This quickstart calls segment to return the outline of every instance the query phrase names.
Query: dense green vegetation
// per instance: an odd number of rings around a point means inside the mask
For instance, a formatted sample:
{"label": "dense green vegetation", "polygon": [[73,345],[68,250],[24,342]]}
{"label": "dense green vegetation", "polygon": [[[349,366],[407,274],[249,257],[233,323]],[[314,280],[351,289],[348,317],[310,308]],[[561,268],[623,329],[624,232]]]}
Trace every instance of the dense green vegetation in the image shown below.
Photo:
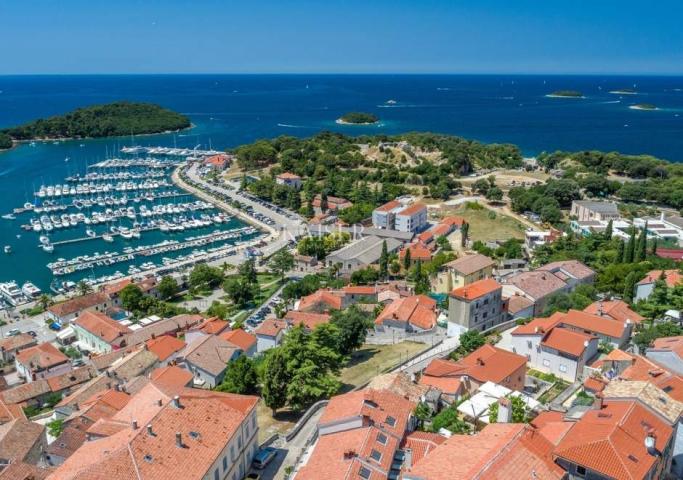
{"label": "dense green vegetation", "polygon": [[521,187],[514,187],[509,192],[509,196],[511,200],[511,206],[514,211],[519,213],[530,211],[539,215],[542,221],[555,224],[560,222],[562,218],[561,208],[567,208],[571,206],[571,202],[581,198],[580,186],[576,181],[568,179],[560,179],[558,180],[549,180],[544,184],[533,186],[529,188]]}
{"label": "dense green vegetation", "polygon": [[348,112],[340,117],[340,120],[345,123],[356,124],[370,124],[375,123],[380,119],[375,115],[370,113],[364,112]]}
{"label": "dense green vegetation", "polygon": [[13,142],[11,137],[7,134],[2,132],[0,132],[0,150],[7,149],[11,148],[13,146]]}
{"label": "dense green vegetation", "polygon": [[584,96],[581,92],[572,90],[557,90],[548,95],[554,97],[580,98]]}
{"label": "dense green vegetation", "polygon": [[117,102],[103,105],[96,105],[77,109],[69,113],[44,119],[39,119],[20,126],[12,127],[1,132],[16,140],[22,140],[52,138],[96,138],[100,137],[158,133],[186,128],[191,125],[188,117],[153,104],[125,102]]}

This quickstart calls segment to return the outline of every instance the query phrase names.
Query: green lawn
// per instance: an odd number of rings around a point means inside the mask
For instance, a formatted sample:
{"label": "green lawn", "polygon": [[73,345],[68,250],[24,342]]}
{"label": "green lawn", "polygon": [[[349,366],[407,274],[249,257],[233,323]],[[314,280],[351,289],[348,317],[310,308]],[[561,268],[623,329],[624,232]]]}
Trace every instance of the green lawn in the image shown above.
{"label": "green lawn", "polygon": [[343,384],[342,391],[347,391],[359,386],[366,384],[376,376],[392,368],[397,366],[402,362],[429,348],[427,344],[406,341],[392,345],[365,345],[351,355],[348,365],[341,371],[340,380]]}
{"label": "green lawn", "polygon": [[466,206],[458,206],[460,207],[447,209],[447,214],[461,216],[469,223],[469,237],[472,241],[505,240],[511,238],[524,239],[525,226],[513,218],[495,211],[495,218],[490,214],[492,211],[485,207],[478,209],[467,208]]}

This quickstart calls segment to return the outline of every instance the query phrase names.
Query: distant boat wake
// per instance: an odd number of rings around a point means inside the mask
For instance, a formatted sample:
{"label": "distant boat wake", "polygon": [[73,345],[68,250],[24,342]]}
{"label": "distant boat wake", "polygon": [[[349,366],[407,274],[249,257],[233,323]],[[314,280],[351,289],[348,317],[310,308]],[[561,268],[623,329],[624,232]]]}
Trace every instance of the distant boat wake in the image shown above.
{"label": "distant boat wake", "polygon": [[306,126],[297,125],[281,123],[277,123],[278,128],[279,127],[286,128],[305,129],[313,129],[316,127]]}

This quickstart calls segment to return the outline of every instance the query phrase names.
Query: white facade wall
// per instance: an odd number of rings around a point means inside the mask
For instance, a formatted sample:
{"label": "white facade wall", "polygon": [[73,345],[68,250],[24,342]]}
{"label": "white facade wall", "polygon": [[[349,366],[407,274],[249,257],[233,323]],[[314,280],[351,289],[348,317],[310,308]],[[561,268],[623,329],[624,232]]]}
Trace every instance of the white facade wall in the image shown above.
{"label": "white facade wall", "polygon": [[256,418],[255,408],[238,429],[203,477],[203,480],[242,480],[248,472],[255,454],[258,449],[258,427]]}
{"label": "white facade wall", "polygon": [[68,361],[65,363],[35,373],[35,378],[33,378],[33,373],[29,365],[25,365],[21,363],[15,358],[15,366],[18,376],[25,378],[27,383],[30,383],[36,380],[50,378],[67,373],[72,370],[72,364]]}
{"label": "white facade wall", "polygon": [[260,353],[269,349],[277,346],[280,344],[283,333],[284,332],[280,332],[275,338],[270,336],[257,334],[257,352]]}
{"label": "white facade wall", "polygon": [[395,230],[406,232],[415,232],[421,230],[427,223],[427,209],[424,208],[411,215],[406,215],[399,213],[395,215]]}
{"label": "white facade wall", "polygon": [[551,373],[562,379],[572,382],[577,381],[577,376],[581,376],[587,359],[589,360],[597,354],[598,341],[596,339],[590,342],[582,357],[573,359],[561,354],[556,350],[540,345],[544,335],[536,334],[530,335],[511,335],[512,352],[526,356],[529,364],[534,368],[547,373]]}

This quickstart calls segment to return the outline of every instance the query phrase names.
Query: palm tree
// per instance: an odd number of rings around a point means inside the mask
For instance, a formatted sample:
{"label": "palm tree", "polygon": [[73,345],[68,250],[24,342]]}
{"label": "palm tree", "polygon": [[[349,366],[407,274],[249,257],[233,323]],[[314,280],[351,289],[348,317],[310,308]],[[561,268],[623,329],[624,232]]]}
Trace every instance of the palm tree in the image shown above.
{"label": "palm tree", "polygon": [[46,310],[53,302],[52,303],[52,299],[49,295],[45,294],[41,294],[37,301],[38,305],[40,305],[43,310]]}
{"label": "palm tree", "polygon": [[88,283],[83,280],[79,281],[76,287],[77,292],[81,295],[85,295],[92,292],[92,288]]}

